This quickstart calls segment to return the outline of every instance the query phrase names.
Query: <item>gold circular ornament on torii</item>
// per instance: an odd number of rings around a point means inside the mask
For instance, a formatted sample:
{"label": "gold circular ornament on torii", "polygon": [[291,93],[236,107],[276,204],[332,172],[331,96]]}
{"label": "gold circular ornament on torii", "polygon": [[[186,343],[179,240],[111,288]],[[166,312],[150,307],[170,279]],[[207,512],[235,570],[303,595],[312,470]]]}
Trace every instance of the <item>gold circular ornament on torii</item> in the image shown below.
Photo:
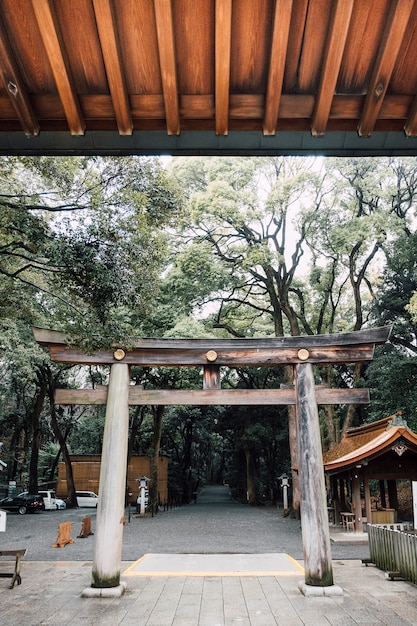
{"label": "gold circular ornament on torii", "polygon": [[213,350],[209,350],[206,354],[206,357],[207,361],[212,362],[216,361],[216,360],[218,356],[217,352]]}
{"label": "gold circular ornament on torii", "polygon": [[120,361],[124,359],[126,355],[125,351],[121,349],[117,349],[113,354],[114,358],[118,361]]}
{"label": "gold circular ornament on torii", "polygon": [[307,360],[309,358],[310,354],[308,350],[306,349],[300,349],[297,354],[298,358],[303,361]]}

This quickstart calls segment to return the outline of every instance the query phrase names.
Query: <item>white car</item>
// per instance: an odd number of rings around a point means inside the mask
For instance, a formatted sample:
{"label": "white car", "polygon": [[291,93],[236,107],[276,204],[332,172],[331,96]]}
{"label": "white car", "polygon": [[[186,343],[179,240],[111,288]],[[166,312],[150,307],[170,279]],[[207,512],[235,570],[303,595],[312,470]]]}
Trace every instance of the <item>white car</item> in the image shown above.
{"label": "white car", "polygon": [[98,496],[96,493],[88,491],[77,491],[76,493],[77,503],[79,507],[84,507],[97,508],[98,500]]}
{"label": "white car", "polygon": [[55,502],[56,500],[57,509],[59,509],[63,510],[67,508],[66,502],[63,500],[59,498],[56,498]]}
{"label": "white car", "polygon": [[38,493],[42,496],[44,500],[45,510],[57,510],[56,497],[56,495],[54,490],[39,490]]}

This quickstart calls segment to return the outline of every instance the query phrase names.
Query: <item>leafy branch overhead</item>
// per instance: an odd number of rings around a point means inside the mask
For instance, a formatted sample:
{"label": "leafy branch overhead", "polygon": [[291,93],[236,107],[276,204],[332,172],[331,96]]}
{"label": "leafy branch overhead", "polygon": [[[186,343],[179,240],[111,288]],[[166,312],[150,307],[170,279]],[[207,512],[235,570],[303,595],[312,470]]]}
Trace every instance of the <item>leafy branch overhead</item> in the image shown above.
{"label": "leafy branch overhead", "polygon": [[[167,248],[167,235],[164,229],[174,224],[181,204],[181,192],[156,159],[69,159],[42,159],[8,159],[0,180],[0,192],[7,188],[8,193],[0,193],[0,271],[6,292],[12,284],[12,292],[20,282],[36,294],[40,304],[55,311],[55,327],[69,329],[76,337],[94,338],[93,344],[121,340],[132,333],[132,315],[142,315],[155,294],[155,286]],[[30,186],[37,187],[40,192],[27,194],[28,175],[32,176]]]}

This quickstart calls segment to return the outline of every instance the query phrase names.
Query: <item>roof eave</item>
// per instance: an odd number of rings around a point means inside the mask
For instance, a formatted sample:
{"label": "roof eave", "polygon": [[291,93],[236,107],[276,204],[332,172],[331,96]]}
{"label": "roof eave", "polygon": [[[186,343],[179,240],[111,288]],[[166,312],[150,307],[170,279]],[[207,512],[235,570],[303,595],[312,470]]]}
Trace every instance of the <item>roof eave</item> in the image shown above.
{"label": "roof eave", "polygon": [[340,471],[341,469],[346,470],[354,468],[358,465],[362,465],[364,461],[370,461],[380,456],[391,449],[393,445],[398,439],[403,438],[409,442],[415,448],[417,448],[417,435],[404,426],[396,426],[391,428],[377,438],[381,440],[376,446],[372,447],[371,442],[362,446],[355,451],[348,454],[334,461],[324,464],[324,472],[333,473]]}

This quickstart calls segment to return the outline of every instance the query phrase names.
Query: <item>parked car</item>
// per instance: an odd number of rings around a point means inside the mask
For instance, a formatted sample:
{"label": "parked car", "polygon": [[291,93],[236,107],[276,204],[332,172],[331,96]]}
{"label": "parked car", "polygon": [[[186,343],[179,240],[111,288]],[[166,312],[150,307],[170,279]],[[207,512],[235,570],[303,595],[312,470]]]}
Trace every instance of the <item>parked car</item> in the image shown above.
{"label": "parked car", "polygon": [[76,494],[77,502],[79,507],[88,507],[97,508],[98,500],[98,496],[96,493],[88,491],[77,491]]}
{"label": "parked car", "polygon": [[36,494],[21,493],[13,497],[3,498],[0,502],[0,508],[9,511],[15,511],[22,515],[27,512],[31,513],[35,513],[38,511],[43,511],[45,507],[42,495]]}
{"label": "parked car", "polygon": [[[44,506],[44,510],[57,510],[56,499],[55,491],[51,490],[39,490],[38,495],[39,495],[43,498]],[[28,495],[28,492],[22,492],[22,493],[18,495]]]}
{"label": "parked car", "polygon": [[45,510],[57,510],[56,497],[56,495],[54,490],[39,490],[39,494],[43,496],[45,508]]}
{"label": "parked car", "polygon": [[59,498],[56,498],[55,500],[57,507],[57,509],[62,509],[62,510],[67,508],[67,505],[65,501]]}

